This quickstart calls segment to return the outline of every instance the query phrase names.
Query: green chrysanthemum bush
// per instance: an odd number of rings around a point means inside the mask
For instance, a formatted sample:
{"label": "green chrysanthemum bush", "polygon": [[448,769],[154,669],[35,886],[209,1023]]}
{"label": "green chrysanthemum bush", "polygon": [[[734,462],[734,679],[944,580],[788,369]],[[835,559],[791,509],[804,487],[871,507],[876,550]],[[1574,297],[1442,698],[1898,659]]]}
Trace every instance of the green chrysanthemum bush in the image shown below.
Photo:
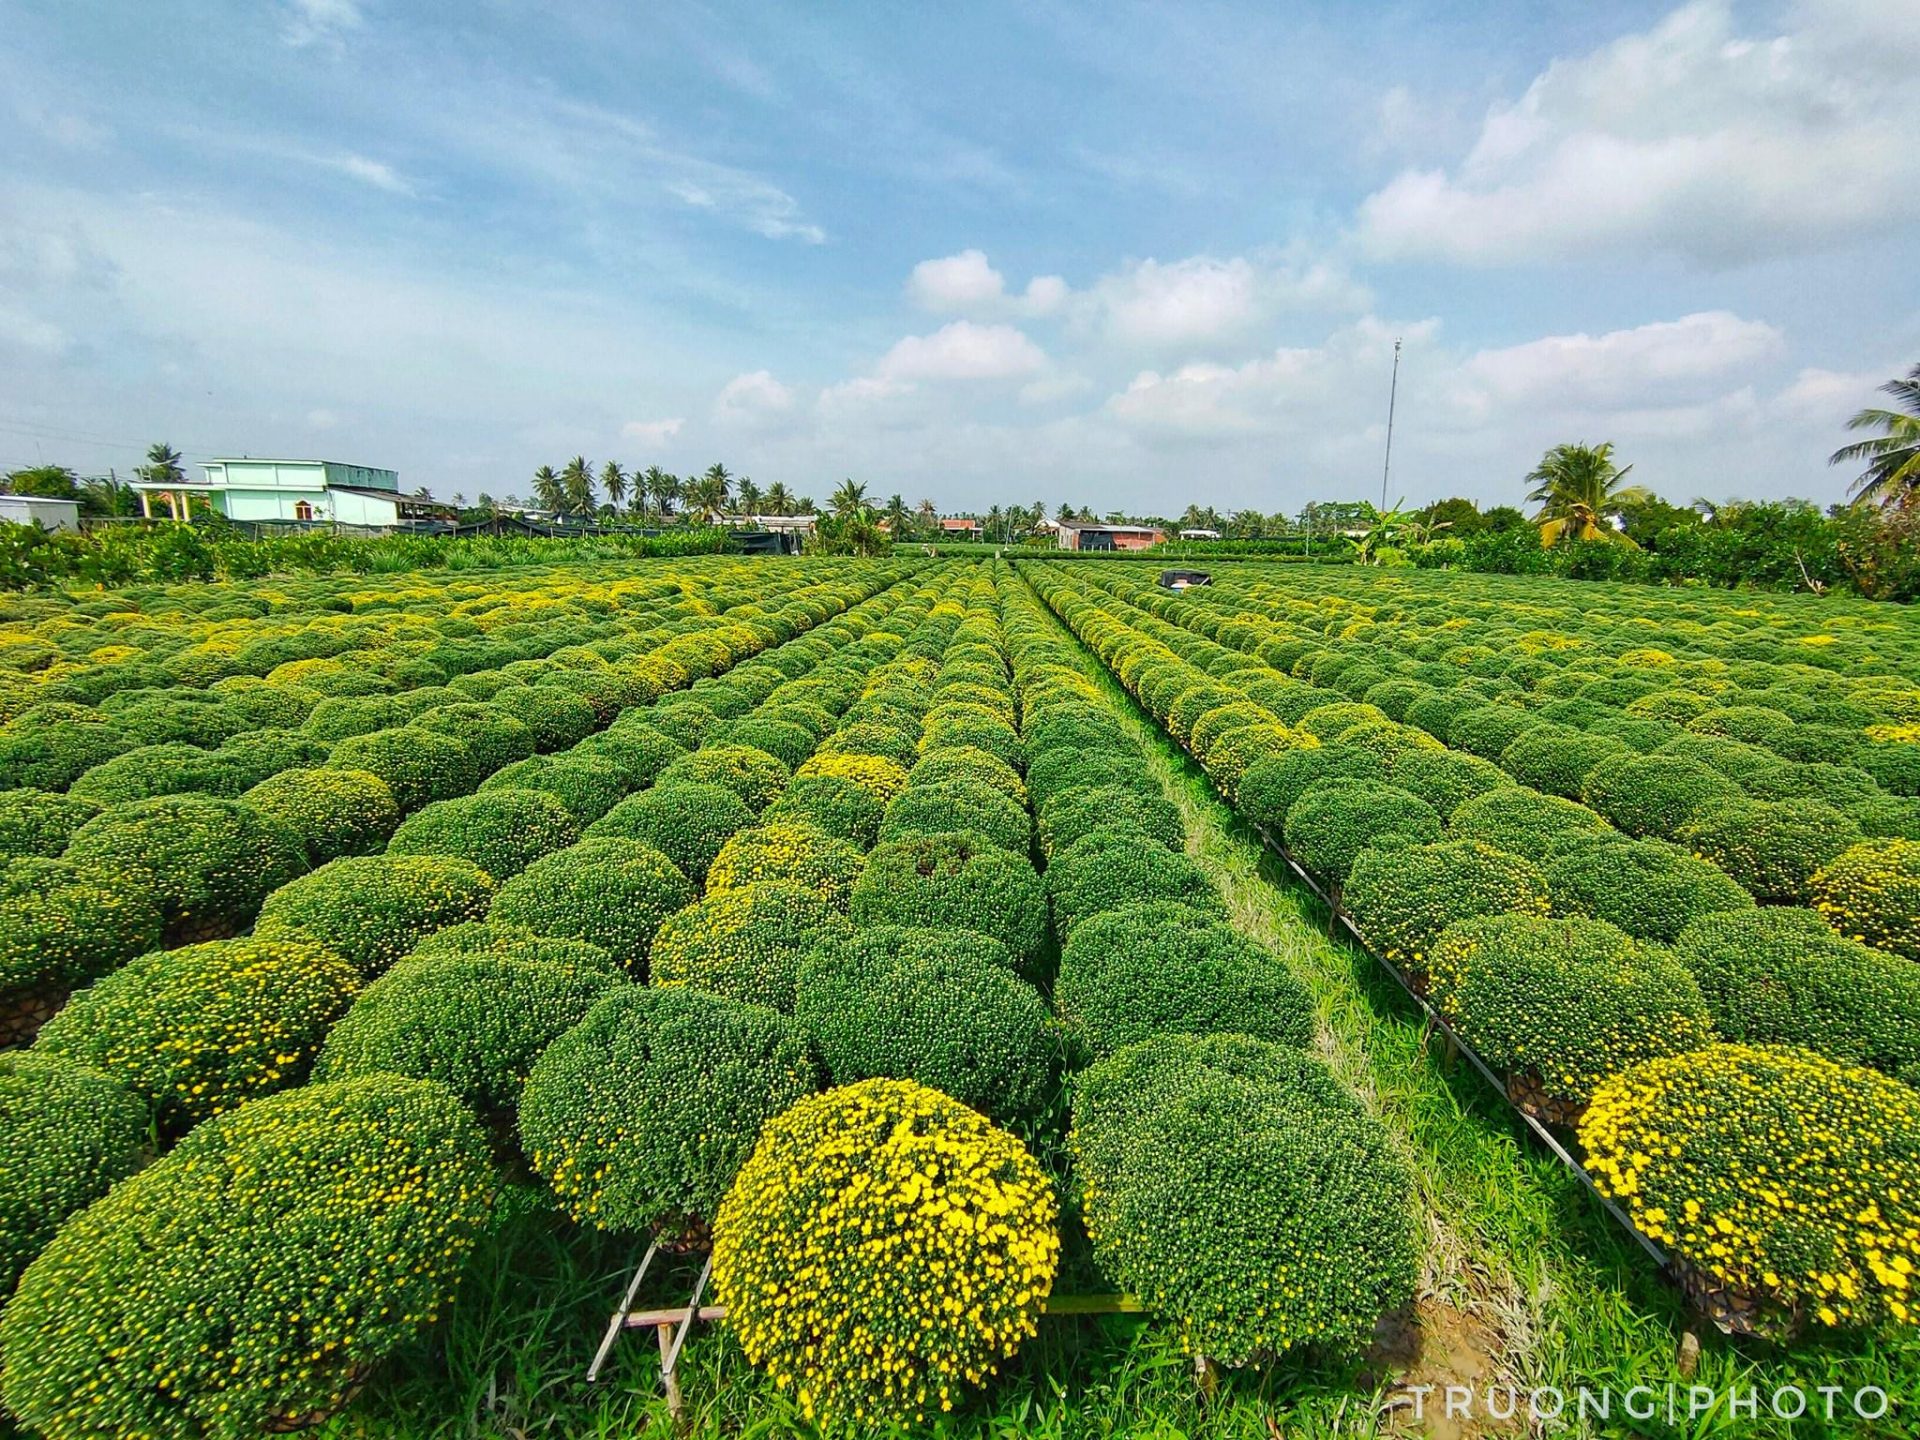
{"label": "green chrysanthemum bush", "polygon": [[882,843],[872,851],[851,895],[850,912],[855,925],[971,930],[1001,941],[1024,965],[1038,952],[1046,927],[1045,893],[1031,863],[976,833],[962,831]]}
{"label": "green chrysanthemum bush", "polygon": [[1730,875],[1760,901],[1787,904],[1810,903],[1813,874],[1861,839],[1860,828],[1842,812],[1818,800],[1759,801],[1744,798],[1708,802],[1678,831],[1677,840]]}
{"label": "green chrysanthemum bush", "polygon": [[1548,878],[1529,860],[1475,840],[1447,840],[1390,852],[1381,850],[1362,852],[1342,892],[1342,902],[1373,947],[1386,958],[1421,976],[1435,940],[1450,924],[1480,916],[1504,914],[1545,915],[1549,908]]}
{"label": "green chrysanthemum bush", "polygon": [[1735,782],[1706,764],[1677,755],[1634,755],[1606,762],[1588,775],[1581,792],[1584,802],[1625,832],[1637,836],[1654,836],[1670,839],[1704,807],[1713,802],[1739,798],[1743,792]]}
{"label": "green chrysanthemum bush", "polygon": [[242,802],[194,796],[173,796],[139,802],[105,812],[76,830],[63,858],[76,867],[145,887],[157,900],[168,923],[184,937],[228,935],[252,918],[268,894],[306,869],[305,857],[292,833]]}
{"label": "green chrysanthemum bush", "polygon": [[767,752],[743,745],[714,745],[687,755],[675,761],[662,772],[657,783],[662,787],[680,783],[714,784],[732,790],[757,814],[768,806],[786,786],[793,774],[788,766]]}
{"label": "green chrysanthemum bush", "polygon": [[1141,1298],[1150,1312],[1174,1323],[1184,1349],[1234,1366],[1309,1345],[1357,1351],[1371,1339],[1380,1315],[1411,1299],[1417,1274],[1412,1179],[1381,1128],[1316,1058],[1241,1035],[1172,1035],[1129,1046],[1083,1072],[1075,1086],[1070,1142],[1096,1262],[1108,1278]]}
{"label": "green chrysanthemum bush", "polygon": [[1817,910],[1841,933],[1860,942],[1920,961],[1920,842],[1895,838],[1863,842],[1847,849],[1813,876],[1811,892]]}
{"label": "green chrysanthemum bush", "polygon": [[300,1083],[330,1026],[345,1012],[361,985],[354,967],[321,945],[302,938],[255,936],[148,953],[79,992],[39,1032],[37,1048],[70,1056],[110,1076],[141,1098],[169,1129],[180,1130],[267,1093]]}
{"label": "green chrysanthemum bush", "polygon": [[596,970],[621,976],[626,972],[605,948],[579,939],[540,936],[526,926],[470,921],[440,929],[422,939],[405,958],[409,960],[451,955],[482,956],[535,963],[547,963],[578,970]]}
{"label": "green chrysanthemum bush", "polygon": [[1561,849],[1611,833],[1607,821],[1596,812],[1577,802],[1510,784],[1465,802],[1454,812],[1449,827],[1449,836],[1478,841],[1538,863],[1544,862]]}
{"label": "green chrysanthemum bush", "polygon": [[133,747],[134,742],[102,716],[92,715],[86,720],[54,720],[44,724],[24,725],[18,720],[0,733],[0,788],[32,787],[50,791],[61,791],[93,767]]}
{"label": "green chrysanthemum bush", "polygon": [[436,706],[416,715],[410,722],[411,726],[454,738],[467,746],[474,766],[479,774],[490,774],[506,765],[533,756],[536,746],[532,729],[497,705],[483,702],[457,702]]}
{"label": "green chrysanthemum bush", "polygon": [[878,839],[889,841],[966,829],[979,832],[1011,852],[1023,856],[1029,852],[1032,835],[1032,819],[1020,804],[982,780],[954,780],[935,785],[912,784],[888,805]]}
{"label": "green chrysanthemum bush", "polygon": [[1798,1046],[1841,1062],[1866,1065],[1910,1081],[1920,1080],[1920,965],[1840,936],[1809,910],[1785,906],[1707,915],[1686,926],[1675,943],[1675,953],[1694,975],[1721,1036],[1734,1042]]}
{"label": "green chrysanthemum bush", "polygon": [[571,756],[596,755],[611,761],[620,769],[629,785],[636,787],[651,784],[665,767],[686,753],[685,748],[646,722],[646,710],[634,710],[626,713],[609,728],[582,741],[570,751]]}
{"label": "green chrysanthemum bush", "polygon": [[255,933],[261,936],[304,936],[342,956],[366,978],[377,976],[434,930],[482,917],[494,892],[492,877],[471,862],[447,855],[345,857],[327,864],[276,891],[262,909]]}
{"label": "green chrysanthemum bush", "polygon": [[654,848],[675,864],[696,885],[707,878],[707,868],[735,834],[753,823],[753,809],[727,786],[686,782],[661,785],[628,796],[588,827],[588,836],[632,840]]}
{"label": "green chrysanthemum bush", "polygon": [[609,950],[636,978],[644,978],[654,937],[667,917],[693,901],[697,891],[665,853],[641,843],[617,838],[591,838],[538,860],[500,887],[486,916],[492,922],[525,926],[541,935],[585,940]]}
{"label": "green chrysanthemum bush", "polygon": [[344,856],[367,854],[382,848],[400,822],[400,810],[387,783],[369,772],[334,768],[305,768],[284,771],[257,784],[242,795],[242,801],[289,831],[301,844],[309,863],[317,866]]}
{"label": "green chrysanthemum bush", "polygon": [[0,1169],[0,1298],[11,1293],[19,1275],[68,1218],[136,1169],[147,1130],[147,1113],[139,1101],[117,1082],[69,1057],[32,1050],[0,1053],[0,1136],[4,1136],[8,1160]]}
{"label": "green chrysanthemum bush", "polygon": [[608,994],[539,1056],[521,1093],[518,1121],[523,1148],[567,1212],[582,1223],[616,1231],[676,1230],[713,1219],[732,1180],[767,1121],[815,1089],[817,1077],[805,1036],[795,1023],[773,1011],[697,990],[629,986]]}
{"label": "green chrysanthemum bush", "polygon": [[508,879],[538,858],[576,843],[579,833],[565,806],[550,793],[534,790],[501,789],[432,803],[406,819],[397,829],[388,846],[387,854],[447,855],[469,860],[498,880]]}
{"label": "green chrysanthemum bush", "polygon": [[58,858],[77,829],[102,811],[100,805],[81,798],[24,788],[0,792],[0,866],[19,858]]}
{"label": "green chrysanthemum bush", "polygon": [[1367,751],[1334,745],[1288,750],[1256,761],[1241,778],[1235,793],[1236,808],[1251,821],[1279,833],[1292,806],[1314,784],[1340,778],[1383,780],[1386,770],[1380,758]]}
{"label": "green chrysanthemum bush", "polygon": [[327,762],[332,768],[370,772],[386,783],[401,809],[409,812],[436,800],[447,799],[471,791],[484,775],[466,744],[455,737],[412,726],[398,726],[344,739],[335,746]]}
{"label": "green chrysanthemum bush", "polygon": [[1439,840],[1442,824],[1434,808],[1410,793],[1379,781],[1337,779],[1320,782],[1308,788],[1288,811],[1283,833],[1288,847],[1305,868],[1336,882],[1344,882],[1360,852],[1371,846],[1391,851]]}
{"label": "green chrysanthemum bush", "polygon": [[1063,950],[1053,995],[1056,1009],[1095,1058],[1162,1033],[1244,1032],[1262,1040],[1296,1046],[1310,1045],[1314,1032],[1312,995],[1272,952],[1220,921],[1185,904],[1159,902],[1125,906],[1094,916],[1075,927]]}
{"label": "green chrysanthemum bush", "polygon": [[[840,776],[801,773],[761,816],[769,823],[800,823],[813,826],[825,834],[849,841],[863,850],[870,849],[877,841],[887,802],[857,781]],[[901,772],[900,781],[904,787],[906,774]]]}
{"label": "green chrysanthemum bush", "polygon": [[973,780],[991,785],[1024,809],[1029,799],[1026,784],[1013,767],[984,751],[970,746],[932,751],[911,768],[910,784],[928,788],[958,780]]}
{"label": "green chrysanthemum bush", "polygon": [[599,716],[593,704],[586,699],[550,685],[539,683],[506,688],[497,694],[493,703],[529,728],[533,733],[537,750],[543,753],[565,749],[580,742],[593,732],[599,722]]}
{"label": "green chrysanthemum bush", "polygon": [[621,975],[592,965],[581,967],[485,954],[410,956],[366,988],[328,1036],[314,1067],[314,1078],[322,1081],[383,1072],[438,1082],[481,1115],[513,1108],[534,1062],[555,1039],[579,1022],[604,994],[630,983]]}
{"label": "green chrysanthemum bush", "polygon": [[1066,849],[1097,829],[1131,829],[1145,842],[1178,851],[1185,845],[1185,831],[1178,809],[1162,795],[1149,795],[1129,787],[1097,786],[1089,789],[1064,792],[1051,798],[1037,816],[1042,848],[1049,854]]}
{"label": "green chrysanthemum bush", "polygon": [[1579,1129],[1588,1169],[1603,1192],[1623,1202],[1639,1228],[1689,1267],[1700,1284],[1752,1297],[1771,1307],[1775,1323],[1857,1328],[1892,1322],[1909,1326],[1920,1312],[1914,1297],[1914,1276],[1920,1273],[1920,1091],[1869,1069],[1844,1066],[1799,1049],[1725,1044],[1635,1066],[1598,1089]]}
{"label": "green chrysanthemum bush", "polygon": [[877,927],[827,939],[804,957],[794,1015],[813,1041],[834,1085],[881,1077],[917,1081],[980,1111],[998,1124],[1019,1127],[1037,1122],[1048,1100],[1061,1051],[1057,1028],[1037,991],[1016,975],[1013,957],[1000,942],[972,932]]}
{"label": "green chrysanthemum bush", "polygon": [[821,898],[836,909],[845,910],[865,860],[861,849],[850,842],[830,837],[813,826],[789,821],[766,823],[741,830],[727,841],[705,877],[709,894],[764,882],[790,883]]}
{"label": "green chrysanthemum bush", "polygon": [[1610,922],[1639,939],[1670,943],[1686,925],[1701,915],[1753,908],[1754,898],[1723,871],[1680,847],[1660,839],[1591,844],[1561,852],[1544,866],[1556,914],[1584,915]]}
{"label": "green chrysanthemum bush", "polygon": [[103,806],[125,804],[161,796],[193,793],[232,798],[252,783],[234,757],[181,742],[137,747],[93,768],[76,780],[68,793]]}
{"label": "green chrysanthemum bush", "polygon": [[722,1205],[714,1227],[714,1282],[732,1330],[750,1359],[794,1397],[808,1419],[922,1423],[986,1380],[1033,1335],[1059,1265],[1058,1209],[1048,1180],[1017,1139],[946,1095],[908,1080],[872,1079],[807,1098],[769,1123]]}
{"label": "green chrysanthemum bush", "polygon": [[787,1013],[792,1012],[801,960],[820,940],[849,931],[850,925],[827,899],[794,884],[768,881],[713,891],[667,919],[654,940],[650,969],[652,983],[662,987],[685,985]]}
{"label": "green chrysanthemum bush", "polygon": [[15,1418],[49,1440],[138,1435],[174,1440],[256,1436],[264,1430],[294,1428],[342,1405],[373,1365],[438,1319],[453,1297],[465,1259],[486,1221],[493,1185],[484,1135],[453,1098],[432,1084],[379,1076],[271,1095],[197,1127],[170,1154],[70,1220],[27,1270],[0,1320],[1,1394]]}
{"label": "green chrysanthemum bush", "polygon": [[41,986],[71,986],[89,980],[155,947],[161,940],[163,918],[153,895],[119,877],[85,870],[65,860],[18,859],[0,869],[0,993]]}
{"label": "green chrysanthemum bush", "polygon": [[1640,1060],[1697,1049],[1716,1038],[1707,1007],[1689,972],[1664,948],[1644,945],[1606,922],[1510,914],[1481,917],[1458,923],[1444,931],[1426,959],[1431,999],[1461,1035],[1495,1069],[1535,1082],[1547,1098],[1574,1106],[1586,1102],[1598,1084]]}
{"label": "green chrysanthemum bush", "polygon": [[604,756],[570,754],[562,756],[539,755],[510,765],[490,776],[479,788],[482,793],[502,789],[533,789],[550,793],[560,800],[580,827],[588,826],[610,811],[632,787],[618,762]]}
{"label": "green chrysanthemum bush", "polygon": [[1422,798],[1438,812],[1443,820],[1450,821],[1464,805],[1481,796],[1500,789],[1515,788],[1510,777],[1492,762],[1454,750],[1417,748],[1404,751],[1391,763],[1389,778],[1393,784]]}
{"label": "green chrysanthemum bush", "polygon": [[921,754],[933,753],[943,749],[970,747],[982,750],[1017,768],[1024,764],[1025,754],[1018,735],[1009,722],[986,707],[962,703],[942,703],[927,715],[919,749]]}
{"label": "green chrysanthemum bush", "polygon": [[1223,919],[1224,903],[1203,869],[1185,853],[1142,844],[1136,831],[1097,829],[1051,857],[1044,879],[1057,930],[1064,941],[1083,920],[1123,906],[1151,902],[1175,902]]}

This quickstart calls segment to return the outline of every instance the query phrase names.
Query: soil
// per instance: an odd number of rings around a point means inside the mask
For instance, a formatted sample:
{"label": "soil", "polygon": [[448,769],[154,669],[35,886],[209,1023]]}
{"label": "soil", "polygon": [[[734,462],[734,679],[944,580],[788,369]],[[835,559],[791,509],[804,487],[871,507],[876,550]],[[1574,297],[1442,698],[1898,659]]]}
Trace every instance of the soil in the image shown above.
{"label": "soil", "polygon": [[[1431,1297],[1383,1318],[1369,1357],[1374,1370],[1392,1381],[1383,1405],[1382,1430],[1386,1434],[1426,1436],[1431,1440],[1470,1440],[1525,1433],[1524,1419],[1497,1421],[1485,1415],[1487,1388],[1505,1384],[1498,1360],[1503,1341],[1499,1334],[1476,1315]],[[1473,1396],[1468,1417],[1446,1414],[1447,1387],[1465,1387]],[[1428,1387],[1422,1404],[1416,1406],[1417,1387]]]}

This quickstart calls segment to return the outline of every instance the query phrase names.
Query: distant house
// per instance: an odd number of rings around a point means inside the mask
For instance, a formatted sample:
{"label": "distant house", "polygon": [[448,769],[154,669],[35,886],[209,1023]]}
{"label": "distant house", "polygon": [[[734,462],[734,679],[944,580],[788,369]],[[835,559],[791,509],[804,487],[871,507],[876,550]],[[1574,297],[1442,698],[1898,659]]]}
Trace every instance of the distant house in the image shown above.
{"label": "distant house", "polygon": [[1210,541],[1222,539],[1221,532],[1213,529],[1196,527],[1180,529],[1177,533],[1179,539]]}
{"label": "distant house", "polygon": [[730,525],[775,533],[802,536],[815,533],[817,517],[813,514],[798,515],[744,515],[730,518]]}
{"label": "distant house", "polygon": [[0,521],[38,526],[45,531],[79,532],[79,501],[60,498],[6,494],[0,496]]}
{"label": "distant house", "polygon": [[1058,547],[1062,549],[1089,551],[1143,550],[1164,542],[1167,534],[1161,527],[1090,522],[1063,521],[1058,526]]}
{"label": "distant house", "polygon": [[275,523],[327,523],[369,528],[393,528],[458,520],[457,507],[435,500],[401,494],[396,471],[323,460],[258,459],[245,457],[216,459],[203,465],[204,477],[199,484],[134,481],[145,515],[153,515],[152,499],[159,497],[177,519],[185,516],[192,496],[205,496],[214,511],[233,521]]}
{"label": "distant house", "polygon": [[942,517],[939,523],[944,537],[955,539],[979,539],[983,533],[983,527],[978,519],[970,517]]}

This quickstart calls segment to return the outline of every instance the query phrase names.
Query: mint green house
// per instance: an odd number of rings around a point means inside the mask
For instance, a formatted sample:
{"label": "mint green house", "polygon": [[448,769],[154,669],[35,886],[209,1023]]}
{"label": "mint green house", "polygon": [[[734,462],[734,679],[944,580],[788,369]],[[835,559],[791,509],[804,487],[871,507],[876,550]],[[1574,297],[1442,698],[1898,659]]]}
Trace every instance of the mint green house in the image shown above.
{"label": "mint green house", "polygon": [[385,529],[457,518],[454,507],[433,500],[401,495],[396,471],[330,461],[241,457],[207,461],[199,484],[136,482],[145,515],[153,515],[151,496],[159,494],[177,519],[186,513],[189,496],[204,495],[215,512],[237,522],[301,524],[314,523]]}

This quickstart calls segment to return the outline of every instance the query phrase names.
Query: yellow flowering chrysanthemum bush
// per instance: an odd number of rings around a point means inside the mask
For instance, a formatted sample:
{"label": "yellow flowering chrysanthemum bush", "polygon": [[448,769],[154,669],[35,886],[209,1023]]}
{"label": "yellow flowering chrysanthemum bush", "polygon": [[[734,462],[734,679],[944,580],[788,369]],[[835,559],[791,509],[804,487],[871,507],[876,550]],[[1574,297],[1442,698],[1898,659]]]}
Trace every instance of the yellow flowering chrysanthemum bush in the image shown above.
{"label": "yellow flowering chrysanthemum bush", "polygon": [[[804,768],[762,817],[768,822],[807,824],[835,838],[849,841],[864,851],[876,844],[887,801],[860,782],[842,775],[806,773]],[[829,757],[837,763],[877,757],[839,757]],[[898,774],[899,785],[904,787],[908,776],[903,770]]]}
{"label": "yellow flowering chrysanthemum bush", "polygon": [[383,1072],[437,1081],[484,1117],[511,1110],[534,1062],[555,1039],[579,1021],[604,994],[629,983],[622,972],[603,964],[574,965],[514,957],[509,953],[410,955],[368,986],[328,1034],[313,1067],[315,1079],[326,1080]]}
{"label": "yellow flowering chrysanthemum bush", "polygon": [[1814,875],[1811,886],[1815,906],[1828,922],[1848,937],[1920,962],[1920,841],[1892,838],[1865,842],[1851,847]]}
{"label": "yellow flowering chrysanthemum bush", "polygon": [[807,1098],[770,1122],[727,1194],[714,1225],[714,1282],[731,1327],[749,1357],[811,1417],[875,1423],[924,1420],[928,1413],[953,1408],[968,1386],[981,1386],[1033,1333],[1059,1264],[1058,1209],[1049,1181],[1018,1140],[950,1097],[912,1081],[872,1079]]}
{"label": "yellow flowering chrysanthemum bush", "polygon": [[1707,1007],[1693,976],[1663,947],[1641,944],[1605,921],[1510,914],[1481,917],[1457,923],[1442,933],[1427,959],[1430,997],[1463,1038],[1494,1068],[1508,1074],[1516,1094],[1530,1094],[1535,1081],[1545,1102],[1523,1101],[1553,1119],[1584,1103],[1598,1084],[1640,1060],[1697,1049],[1716,1038]]}
{"label": "yellow flowering chrysanthemum bush", "polygon": [[392,836],[387,854],[451,855],[471,861],[499,881],[511,877],[538,858],[575,843],[580,834],[569,812],[558,798],[539,790],[504,788],[432,803],[409,817]]}
{"label": "yellow flowering chrysanthemum bush", "polygon": [[714,784],[733,790],[757,815],[779,795],[791,778],[792,772],[786,764],[768,752],[744,745],[720,744],[709,746],[677,759],[662,772],[657,783],[663,786],[684,782]]}
{"label": "yellow flowering chrysanthemum bush", "polygon": [[172,1152],[69,1220],[28,1269],[0,1319],[0,1398],[21,1423],[48,1440],[140,1435],[165,1440],[251,1437],[338,1408],[385,1354],[437,1320],[454,1295],[463,1264],[487,1217],[494,1181],[481,1128],[448,1093],[431,1083],[378,1076],[294,1090],[255,1101],[198,1126]]}
{"label": "yellow flowering chrysanthemum bush", "polygon": [[1634,1066],[1598,1089],[1579,1129],[1588,1167],[1602,1191],[1625,1203],[1638,1227],[1688,1265],[1696,1290],[1724,1290],[1765,1305],[1761,1326],[1790,1328],[1799,1320],[1855,1328],[1916,1319],[1915,1277],[1920,1274],[1920,1091],[1871,1070],[1838,1064],[1803,1050],[1726,1044]]}
{"label": "yellow flowering chrysanthemum bush", "polygon": [[1366,849],[1359,854],[1342,893],[1342,901],[1378,952],[1421,977],[1434,942],[1448,925],[1478,916],[1507,913],[1545,915],[1548,909],[1547,883],[1539,868],[1527,860],[1475,840],[1459,839],[1397,849]]}
{"label": "yellow flowering chrysanthemum bush", "polygon": [[328,767],[368,772],[385,782],[402,812],[409,812],[435,800],[451,798],[472,791],[484,775],[466,744],[455,737],[405,724],[354,736],[339,741],[329,755]]}
{"label": "yellow flowering chrysanthemum bush", "polygon": [[65,860],[28,858],[15,860],[0,870],[0,996],[41,986],[70,986],[100,975],[159,944],[163,919],[155,899],[143,889],[126,884],[117,876],[83,869]]}
{"label": "yellow flowering chrysanthemum bush", "polygon": [[793,1009],[801,960],[817,944],[850,931],[848,920],[816,892],[786,882],[763,881],[730,889],[710,889],[706,896],[667,919],[655,939],[650,966],[651,982],[660,986],[689,986],[790,1014]]}
{"label": "yellow flowering chrysanthemum bush", "polygon": [[1070,1145],[1095,1261],[1105,1275],[1139,1297],[1151,1312],[1173,1322],[1186,1350],[1237,1366],[1309,1344],[1354,1351],[1369,1343],[1381,1314],[1411,1299],[1418,1269],[1412,1178],[1382,1129],[1319,1060],[1298,1050],[1237,1035],[1166,1035],[1122,1049],[1081,1073],[1075,1084]]}
{"label": "yellow flowering chrysanthemum bush", "polygon": [[541,858],[501,886],[486,917],[492,922],[526,926],[537,934],[585,940],[607,949],[637,978],[644,977],[654,937],[664,920],[696,898],[692,884],[664,853],[642,843],[611,837],[588,838],[573,846]]}
{"label": "yellow flowering chrysanthemum bush", "polygon": [[435,929],[475,919],[486,913],[495,887],[491,876],[469,861],[446,855],[349,857],[335,860],[278,889],[262,908],[255,932],[261,936],[300,935],[318,942],[348,960],[364,977],[375,977]]}
{"label": "yellow flowering chrysanthemum bush", "polygon": [[849,841],[833,838],[812,825],[793,821],[775,821],[739,831],[725,843],[705,878],[708,893],[736,889],[765,881],[791,884],[819,897],[836,908],[844,910],[865,861],[861,849]]}
{"label": "yellow flowering chrysanthemum bush", "polygon": [[568,1214],[584,1224],[615,1231],[680,1230],[711,1222],[732,1180],[767,1120],[817,1088],[817,1075],[806,1037],[794,1022],[770,1010],[691,989],[628,986],[609,993],[538,1057],[521,1094],[518,1121],[523,1148]]}
{"label": "yellow flowering chrysanthemum bush", "polygon": [[179,1131],[258,1096],[299,1083],[332,1024],[345,1012],[361,985],[356,968],[323,946],[296,934],[226,940],[144,955],[80,992],[39,1033],[37,1048],[73,1057],[115,1078],[151,1106],[165,1128]]}
{"label": "yellow flowering chrysanthemum bush", "polygon": [[62,1222],[136,1168],[148,1126],[143,1105],[121,1085],[72,1058],[32,1050],[0,1053],[0,1133],[6,1137],[7,1163],[0,1167],[0,1298],[10,1293],[22,1270],[54,1235]]}

